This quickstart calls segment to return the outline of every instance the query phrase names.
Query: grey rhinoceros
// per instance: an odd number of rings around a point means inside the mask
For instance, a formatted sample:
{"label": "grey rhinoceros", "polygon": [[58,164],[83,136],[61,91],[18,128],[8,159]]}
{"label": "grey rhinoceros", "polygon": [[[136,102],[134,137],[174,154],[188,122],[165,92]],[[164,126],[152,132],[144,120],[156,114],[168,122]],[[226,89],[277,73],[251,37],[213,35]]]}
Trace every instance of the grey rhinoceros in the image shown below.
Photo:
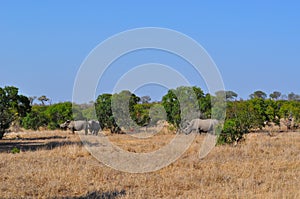
{"label": "grey rhinoceros", "polygon": [[202,132],[212,132],[217,124],[219,123],[219,121],[215,119],[193,119],[184,130],[183,130],[185,134],[188,134],[192,132],[192,131],[196,131],[201,133]]}
{"label": "grey rhinoceros", "polygon": [[89,122],[88,120],[88,127],[90,131],[93,135],[98,135],[98,133],[101,128],[100,123],[99,125],[99,121],[94,120],[90,120]]}
{"label": "grey rhinoceros", "polygon": [[72,121],[68,120],[62,124],[60,124],[60,128],[66,129],[70,129],[71,130],[74,135],[75,131],[78,131],[85,130],[85,133],[87,136],[88,132],[88,122],[84,120],[80,120]]}

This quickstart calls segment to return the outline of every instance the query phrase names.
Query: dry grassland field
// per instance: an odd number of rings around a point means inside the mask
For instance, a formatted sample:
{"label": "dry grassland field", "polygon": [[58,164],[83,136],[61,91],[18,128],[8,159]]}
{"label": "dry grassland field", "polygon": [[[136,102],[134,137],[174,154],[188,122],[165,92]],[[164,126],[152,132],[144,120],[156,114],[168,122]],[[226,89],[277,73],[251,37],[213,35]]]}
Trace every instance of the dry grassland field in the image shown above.
{"label": "dry grassland field", "polygon": [[[270,136],[266,133],[255,133],[247,134],[245,140],[236,146],[225,145],[215,147],[205,158],[200,160],[198,156],[201,143],[205,137],[205,134],[198,135],[191,146],[178,160],[166,167],[154,172],[138,174],[133,174],[115,170],[97,161],[85,148],[81,143],[80,137],[65,131],[42,131],[38,132],[24,132],[7,134],[0,142],[0,198],[300,198],[300,132],[292,132],[278,133]],[[168,143],[175,135],[171,133],[162,133],[146,139],[136,139],[128,135],[107,135],[112,142],[126,150],[137,153],[153,151]],[[20,149],[20,153],[12,153],[14,147]]]}

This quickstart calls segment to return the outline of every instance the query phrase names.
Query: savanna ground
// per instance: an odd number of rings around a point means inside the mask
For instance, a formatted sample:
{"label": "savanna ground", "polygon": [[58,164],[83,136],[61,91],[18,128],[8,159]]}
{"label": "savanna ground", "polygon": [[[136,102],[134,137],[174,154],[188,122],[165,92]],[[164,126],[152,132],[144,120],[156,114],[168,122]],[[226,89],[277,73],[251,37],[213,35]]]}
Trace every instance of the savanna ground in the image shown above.
{"label": "savanna ground", "polygon": [[[117,171],[98,162],[85,148],[81,143],[79,136],[60,131],[43,131],[37,132],[9,133],[0,142],[0,198],[83,198],[87,197],[112,198],[300,198],[300,132],[276,133],[270,136],[266,133],[253,133],[246,135],[246,140],[235,146],[217,146],[203,159],[199,159],[199,148],[206,134],[198,135],[188,150],[176,161],[163,169],[150,173],[134,174]],[[166,133],[161,133],[147,139],[137,139],[127,135],[108,135],[109,139],[118,146],[132,152],[147,152],[155,150],[166,144],[173,138],[174,134]],[[20,149],[20,153],[12,153],[14,147]]]}

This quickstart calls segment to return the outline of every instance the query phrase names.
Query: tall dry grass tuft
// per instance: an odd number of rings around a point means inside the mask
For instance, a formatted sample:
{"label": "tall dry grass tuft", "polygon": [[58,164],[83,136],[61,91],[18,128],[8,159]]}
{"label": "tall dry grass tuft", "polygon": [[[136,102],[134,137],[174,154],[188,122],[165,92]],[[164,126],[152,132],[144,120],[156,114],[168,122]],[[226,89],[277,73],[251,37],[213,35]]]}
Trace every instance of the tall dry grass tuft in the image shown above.
{"label": "tall dry grass tuft", "polygon": [[[131,174],[114,170],[100,163],[93,158],[80,143],[79,137],[61,132],[52,133],[48,132],[40,132],[41,136],[33,133],[21,134],[25,138],[33,138],[40,136],[41,140],[33,140],[35,142],[40,142],[47,146],[47,143],[57,142],[61,144],[51,147],[40,147],[35,150],[24,150],[17,154],[4,152],[0,153],[0,198],[44,198],[85,196],[89,193],[110,193],[115,191],[121,193],[118,198],[300,198],[300,133],[282,133],[272,137],[262,133],[250,134],[242,144],[235,146],[217,146],[203,159],[198,159],[200,147],[205,135],[198,135],[189,149],[175,162],[159,171],[141,174]],[[122,135],[113,135],[109,136],[112,141],[127,150],[134,150],[138,152],[148,152],[168,143],[172,138],[173,134],[161,134],[148,139],[140,140]],[[15,140],[10,139],[0,141],[0,146]],[[17,142],[28,142],[32,140],[22,139]]]}

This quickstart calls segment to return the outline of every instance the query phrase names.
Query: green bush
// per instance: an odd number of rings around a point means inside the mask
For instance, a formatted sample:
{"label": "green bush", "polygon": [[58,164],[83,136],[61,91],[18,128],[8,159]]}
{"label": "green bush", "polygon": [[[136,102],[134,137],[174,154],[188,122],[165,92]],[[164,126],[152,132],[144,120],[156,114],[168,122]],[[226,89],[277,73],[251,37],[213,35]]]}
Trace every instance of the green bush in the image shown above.
{"label": "green bush", "polygon": [[59,103],[51,105],[47,105],[40,106],[42,105],[37,105],[33,106],[31,112],[27,113],[25,117],[21,119],[21,125],[26,129],[31,129],[36,130],[40,127],[46,127],[49,129],[54,129],[59,128],[59,125],[67,120],[72,120],[73,118],[72,103],[70,102],[65,102],[63,103]]}
{"label": "green bush", "polygon": [[29,129],[38,130],[38,128],[44,126],[46,127],[48,124],[48,119],[46,115],[44,114],[45,106],[33,106],[31,112],[27,113],[27,115],[23,118],[21,120],[21,124],[25,129]]}
{"label": "green bush", "polygon": [[218,136],[217,143],[218,144],[230,144],[240,140],[246,132],[247,134],[248,132],[248,130],[241,127],[241,126],[237,120],[233,119],[228,119],[230,120],[226,120],[224,124],[223,129]]}
{"label": "green bush", "polygon": [[20,149],[16,148],[18,147],[14,147],[11,149],[11,153],[16,154],[16,153],[20,153]]}

